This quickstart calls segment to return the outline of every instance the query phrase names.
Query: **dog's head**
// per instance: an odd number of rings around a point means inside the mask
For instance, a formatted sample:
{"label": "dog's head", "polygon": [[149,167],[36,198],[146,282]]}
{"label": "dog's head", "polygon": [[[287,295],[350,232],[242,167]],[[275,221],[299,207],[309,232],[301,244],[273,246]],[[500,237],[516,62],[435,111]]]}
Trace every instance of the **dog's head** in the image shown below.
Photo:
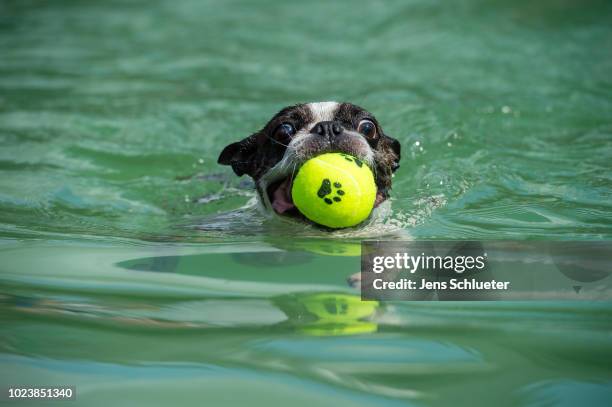
{"label": "dog's head", "polygon": [[345,152],[366,162],[374,172],[377,189],[376,206],[389,197],[393,172],[399,167],[400,153],[400,144],[397,140],[386,135],[375,117],[365,109],[349,103],[322,102],[295,105],[282,109],[259,131],[240,141],[228,145],[220,154],[218,163],[231,166],[237,175],[247,174],[254,179],[259,197],[265,208],[273,211],[277,214],[303,218],[291,201],[291,180],[302,163],[315,156],[328,152]]}

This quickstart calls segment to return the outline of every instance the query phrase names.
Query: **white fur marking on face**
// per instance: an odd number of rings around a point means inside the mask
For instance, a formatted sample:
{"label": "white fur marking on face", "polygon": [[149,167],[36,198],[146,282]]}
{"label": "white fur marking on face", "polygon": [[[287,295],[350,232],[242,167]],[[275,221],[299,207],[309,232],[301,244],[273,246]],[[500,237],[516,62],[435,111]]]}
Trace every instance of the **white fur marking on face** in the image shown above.
{"label": "white fur marking on face", "polygon": [[334,119],[334,116],[337,111],[339,107],[339,103],[331,101],[327,102],[308,103],[307,105],[313,115],[313,119],[311,123],[309,123],[309,130],[316,124],[322,121],[330,121]]}

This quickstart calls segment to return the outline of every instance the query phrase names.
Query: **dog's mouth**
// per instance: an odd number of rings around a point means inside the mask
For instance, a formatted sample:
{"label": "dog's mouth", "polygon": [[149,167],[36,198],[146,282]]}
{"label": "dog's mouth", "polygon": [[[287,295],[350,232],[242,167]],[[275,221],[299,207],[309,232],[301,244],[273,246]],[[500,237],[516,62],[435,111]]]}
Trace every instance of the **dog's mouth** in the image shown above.
{"label": "dog's mouth", "polygon": [[[267,188],[266,193],[273,209],[277,214],[305,221],[307,221],[306,217],[298,209],[293,202],[292,196],[293,174],[272,182]],[[378,207],[386,198],[382,192],[377,189],[376,198],[374,208]]]}
{"label": "dog's mouth", "polygon": [[270,184],[267,190],[269,200],[273,209],[277,214],[287,216],[299,218],[304,218],[297,208],[294,204],[292,198],[291,193],[293,182],[293,176],[287,176],[289,177],[282,178]]}

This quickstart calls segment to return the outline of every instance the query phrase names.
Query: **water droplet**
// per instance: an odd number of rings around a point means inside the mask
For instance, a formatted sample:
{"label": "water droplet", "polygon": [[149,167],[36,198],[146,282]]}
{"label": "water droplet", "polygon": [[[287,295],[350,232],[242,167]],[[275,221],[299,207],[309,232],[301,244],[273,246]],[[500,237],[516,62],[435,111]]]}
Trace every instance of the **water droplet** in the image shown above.
{"label": "water droplet", "polygon": [[418,142],[417,140],[415,143],[415,146],[419,146],[420,144],[419,140]]}
{"label": "water droplet", "polygon": [[501,112],[504,114],[508,114],[511,113],[512,109],[508,106],[504,106],[501,108]]}

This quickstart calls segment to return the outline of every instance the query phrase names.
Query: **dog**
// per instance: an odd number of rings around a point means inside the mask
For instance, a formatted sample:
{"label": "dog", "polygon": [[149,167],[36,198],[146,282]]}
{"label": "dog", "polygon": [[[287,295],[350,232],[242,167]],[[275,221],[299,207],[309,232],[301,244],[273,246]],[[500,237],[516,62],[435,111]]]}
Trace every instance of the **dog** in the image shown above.
{"label": "dog", "polygon": [[401,147],[399,141],[385,134],[380,124],[370,112],[354,104],[333,102],[320,102],[299,104],[286,107],[273,116],[263,128],[240,141],[225,146],[218,159],[220,165],[230,165],[237,176],[248,175],[254,180],[258,197],[264,209],[277,215],[307,221],[292,202],[291,193],[292,180],[296,172],[304,162],[313,157],[327,152],[337,152],[349,154],[366,163],[373,171],[377,188],[375,208],[388,199],[391,190],[393,173],[398,169],[401,156]]}

